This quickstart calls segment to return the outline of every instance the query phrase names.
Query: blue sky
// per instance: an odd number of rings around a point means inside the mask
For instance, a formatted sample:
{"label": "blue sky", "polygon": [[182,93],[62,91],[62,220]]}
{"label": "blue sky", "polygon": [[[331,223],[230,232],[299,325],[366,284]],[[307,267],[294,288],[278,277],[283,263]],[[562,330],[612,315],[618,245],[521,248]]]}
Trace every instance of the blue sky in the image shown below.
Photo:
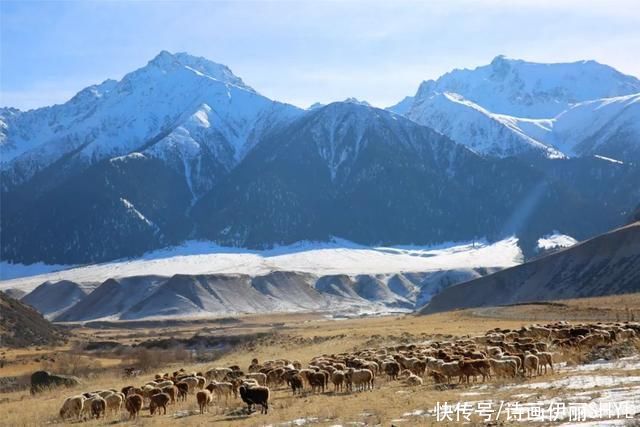
{"label": "blue sky", "polygon": [[379,106],[388,106],[415,92],[421,80],[435,78],[453,68],[470,68],[487,63],[498,54],[540,62],[559,62],[592,59],[611,65],[625,73],[640,76],[640,1],[541,0],[407,1],[289,1],[68,1],[0,1],[0,105],[27,109],[64,102],[84,87],[111,78],[119,79],[126,73],[142,66],[161,50],[189,52],[227,65],[248,84],[271,98],[306,107],[316,101],[325,103],[353,96]]}

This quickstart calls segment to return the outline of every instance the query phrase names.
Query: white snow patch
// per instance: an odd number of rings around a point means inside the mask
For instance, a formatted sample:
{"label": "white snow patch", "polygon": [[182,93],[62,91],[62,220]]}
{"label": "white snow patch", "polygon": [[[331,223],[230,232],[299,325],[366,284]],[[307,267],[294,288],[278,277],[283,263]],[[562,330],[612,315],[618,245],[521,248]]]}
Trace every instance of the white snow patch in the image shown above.
{"label": "white snow patch", "polygon": [[594,155],[596,158],[610,162],[618,164],[625,164],[622,161],[599,155]]}
{"label": "white snow patch", "polygon": [[555,232],[552,234],[546,235],[541,238],[537,240],[537,246],[538,250],[546,250],[556,248],[564,248],[572,246],[578,242],[577,240],[570,236]]}
{"label": "white snow patch", "polygon": [[[407,247],[369,247],[338,239],[325,243],[303,242],[261,251],[221,246],[205,241],[189,241],[180,246],[147,253],[139,259],[114,261],[0,282],[0,289],[15,288],[29,291],[46,281],[70,280],[78,283],[87,282],[101,282],[109,278],[127,277],[137,275],[149,275],[172,276],[176,274],[231,274],[236,273],[254,275],[268,274],[273,271],[297,271],[320,275],[337,274],[355,275],[360,274],[392,274],[404,272],[430,272],[487,267],[506,268],[520,264],[524,257],[514,237],[493,243],[464,243],[441,248],[411,246]],[[123,203],[139,216],[142,221],[147,219],[123,198]]]}
{"label": "white snow patch", "polygon": [[640,383],[640,376],[624,376],[602,375],[578,375],[573,377],[547,382],[539,382],[503,387],[506,388],[517,388],[546,389],[559,388],[575,390],[584,390],[599,387],[622,386],[620,385]]}
{"label": "white snow patch", "polygon": [[141,212],[137,210],[133,204],[126,199],[122,198],[120,198],[120,200],[127,209],[141,220],[147,224],[149,226],[153,228],[157,231],[159,230],[157,226],[151,221],[146,218]]}

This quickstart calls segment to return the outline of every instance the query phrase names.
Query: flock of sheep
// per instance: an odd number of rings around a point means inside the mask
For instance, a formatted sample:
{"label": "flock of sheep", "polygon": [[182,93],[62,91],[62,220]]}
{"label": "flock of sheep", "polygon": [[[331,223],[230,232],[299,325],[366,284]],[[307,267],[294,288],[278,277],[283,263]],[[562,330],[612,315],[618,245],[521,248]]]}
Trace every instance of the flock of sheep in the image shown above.
{"label": "flock of sheep", "polygon": [[124,407],[132,420],[136,418],[147,403],[150,414],[166,414],[167,405],[186,400],[194,394],[202,415],[215,400],[219,403],[238,397],[247,405],[250,414],[255,405],[260,405],[262,413],[267,413],[269,407],[270,389],[289,387],[294,395],[302,393],[305,389],[323,394],[332,384],[334,393],[373,390],[376,378],[386,376],[388,380],[398,380],[409,386],[420,386],[427,377],[440,384],[456,381],[461,384],[498,377],[514,378],[518,376],[533,377],[554,369],[554,354],[565,349],[587,350],[640,336],[640,323],[631,322],[606,324],[600,323],[573,325],[564,322],[542,325],[534,325],[515,330],[496,329],[488,331],[485,335],[446,341],[431,341],[378,348],[369,348],[353,352],[316,356],[305,368],[299,361],[282,359],[261,363],[254,358],[245,373],[237,366],[210,369],[205,372],[188,373],[181,369],[171,374],[156,374],[155,379],[139,387],[129,385],[119,390],[113,389],[89,392],[67,398],[59,411],[63,419],[101,418],[110,413],[119,414]]}

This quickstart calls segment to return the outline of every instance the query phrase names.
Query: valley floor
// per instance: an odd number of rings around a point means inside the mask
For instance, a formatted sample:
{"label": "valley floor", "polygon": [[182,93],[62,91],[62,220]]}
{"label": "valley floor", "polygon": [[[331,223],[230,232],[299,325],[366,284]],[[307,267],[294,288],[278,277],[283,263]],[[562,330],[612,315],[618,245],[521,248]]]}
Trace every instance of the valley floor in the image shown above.
{"label": "valley floor", "polygon": [[[74,339],[68,346],[54,349],[3,350],[4,366],[0,368],[0,378],[15,377],[19,384],[27,374],[43,367],[56,368],[63,362],[77,367],[84,384],[72,390],[56,390],[32,397],[27,390],[0,392],[0,425],[18,426],[59,424],[58,411],[64,397],[86,391],[143,383],[153,378],[155,372],[170,372],[182,367],[189,371],[203,371],[211,367],[237,364],[245,369],[254,357],[260,360],[284,358],[301,360],[304,365],[314,356],[392,344],[419,342],[429,338],[443,339],[482,334],[493,328],[516,328],[539,321],[560,320],[575,321],[624,321],[635,315],[631,308],[640,306],[640,294],[622,296],[562,301],[553,304],[527,305],[459,311],[425,316],[402,315],[351,319],[334,319],[321,314],[294,314],[244,317],[196,322],[145,322],[121,324],[95,324],[74,329]],[[583,403],[635,405],[633,411],[619,405],[620,418],[611,425],[625,425],[639,420],[625,419],[626,412],[640,412],[640,344],[635,342],[625,346],[630,353],[621,353],[616,360],[596,360],[585,364],[582,356],[574,351],[555,351],[556,372],[529,379],[502,379],[445,387],[426,378],[424,385],[413,387],[378,376],[374,391],[357,393],[333,392],[332,385],[324,395],[307,393],[293,397],[289,389],[282,387],[273,392],[268,415],[255,414],[245,415],[242,401],[234,399],[212,405],[208,414],[199,415],[194,395],[187,402],[170,405],[166,415],[151,417],[146,409],[135,425],[303,426],[370,425],[458,425],[457,417],[465,414],[455,410],[442,421],[445,405],[468,404],[475,410],[470,419],[472,424],[486,424],[476,410],[492,400],[493,422],[501,403],[504,411],[499,419],[505,425],[520,424],[513,419],[506,423],[507,407],[515,417],[516,401],[530,412],[520,412],[523,422],[538,406],[548,411],[553,400],[574,408]],[[215,351],[202,350],[185,354],[170,349],[148,354],[149,368],[137,378],[123,378],[123,367],[141,362],[129,353],[103,347],[91,352],[79,351],[79,344],[113,341],[123,344],[136,344],[165,338],[190,339],[195,335],[216,337],[220,344]],[[128,415],[123,412],[97,421],[86,421],[86,425],[128,424]],[[568,415],[551,422],[534,422],[535,425],[589,425],[570,419]],[[603,420],[592,420],[593,425],[603,425]]]}

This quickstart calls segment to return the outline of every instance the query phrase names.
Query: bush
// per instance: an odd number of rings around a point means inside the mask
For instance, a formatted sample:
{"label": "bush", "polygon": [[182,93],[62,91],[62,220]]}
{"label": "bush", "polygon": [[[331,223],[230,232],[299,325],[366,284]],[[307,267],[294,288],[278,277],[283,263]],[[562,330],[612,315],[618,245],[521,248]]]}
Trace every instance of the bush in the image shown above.
{"label": "bush", "polygon": [[71,351],[59,354],[53,359],[43,360],[41,364],[43,370],[49,371],[56,374],[79,376],[86,376],[93,372],[97,371],[101,369],[101,363],[89,357],[82,355],[78,348],[72,348]]}
{"label": "bush", "polygon": [[129,354],[130,364],[144,371],[148,371],[174,363],[179,362],[183,362],[187,363],[192,361],[192,353],[183,347],[177,347],[169,349],[152,349],[140,347],[131,350],[133,351]]}

